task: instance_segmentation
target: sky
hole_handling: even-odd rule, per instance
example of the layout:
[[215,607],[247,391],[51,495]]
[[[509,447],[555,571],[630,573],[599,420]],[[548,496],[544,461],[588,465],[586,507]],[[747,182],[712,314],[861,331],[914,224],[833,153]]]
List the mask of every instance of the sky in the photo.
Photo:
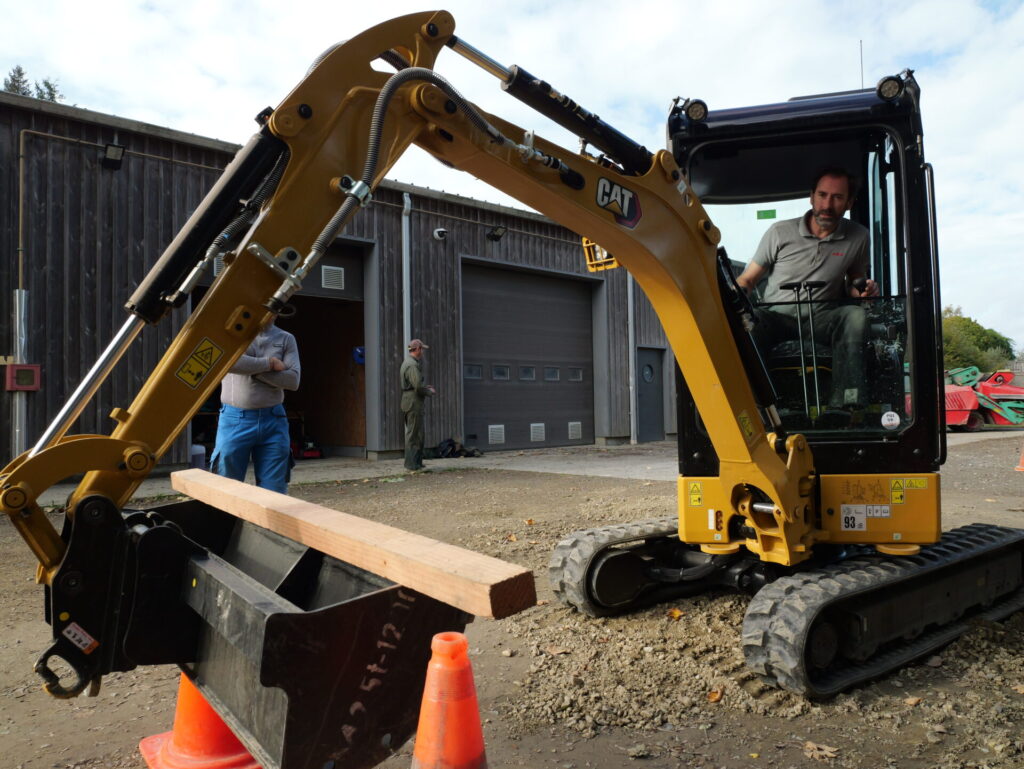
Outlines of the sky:
[[[147,2],[59,0],[0,0],[0,67],[6,72],[19,63],[31,80],[56,79],[67,104],[241,144],[254,132],[253,115],[282,101],[321,52],[371,26],[399,15],[444,7],[455,15],[457,35],[501,64],[522,66],[649,149],[665,147],[665,121],[674,96],[702,98],[713,109],[773,103],[795,96],[871,87],[883,76],[911,68],[922,89],[925,157],[935,167],[942,301],[1024,346],[1024,258],[1016,251],[1024,233],[1024,0],[875,0],[703,0],[532,0],[476,2],[453,0],[441,6],[395,0],[370,3],[249,0],[151,0]],[[498,80],[446,49],[434,68],[478,106],[571,149],[577,139],[501,91]],[[466,174],[446,168],[413,147],[388,174],[391,179],[519,207],[519,203]]]

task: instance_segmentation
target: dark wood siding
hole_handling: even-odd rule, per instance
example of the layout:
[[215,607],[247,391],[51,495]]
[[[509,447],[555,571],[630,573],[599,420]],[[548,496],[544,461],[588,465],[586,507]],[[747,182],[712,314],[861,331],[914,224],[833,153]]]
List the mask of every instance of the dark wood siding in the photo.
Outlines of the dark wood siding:
[[[122,305],[235,154],[235,145],[70,107],[0,93],[0,246],[9,256],[0,268],[0,355],[13,354],[11,292],[18,287],[18,209],[23,199],[25,214],[24,286],[29,292],[28,361],[43,364],[43,390],[27,395],[29,440],[43,431],[128,316]],[[410,196],[411,334],[431,344],[424,368],[438,392],[425,413],[427,444],[463,434],[461,272],[463,263],[473,262],[589,281],[593,294],[594,365],[603,367],[604,387],[595,399],[597,438],[629,436],[628,344],[626,274],[621,269],[587,274],[577,235],[539,215],[399,183],[385,182],[339,237],[345,253],[363,261],[349,264],[345,280],[363,281],[345,300],[363,301],[366,338],[372,333],[375,349],[367,349],[366,448],[375,452],[402,448],[403,426],[397,379],[405,348],[402,305],[402,213],[405,193]],[[111,408],[128,406],[185,320],[184,308],[156,326],[146,327],[72,431],[109,434]],[[664,344],[660,326],[645,299],[637,305],[637,342],[655,346]],[[107,142],[128,148],[121,169],[103,169],[100,159]],[[182,437],[163,460],[178,464],[188,460],[188,449]],[[0,404],[0,428],[9,433],[12,401],[6,392]],[[18,141],[24,135],[26,144],[24,185],[19,185]],[[506,228],[500,240],[486,237],[495,226]],[[431,237],[437,227],[449,231],[444,241]]]
[[602,272],[606,281],[608,316],[607,352],[608,370],[608,424],[604,437],[630,437],[629,351],[628,316],[628,274],[621,268]]
[[[11,255],[0,278],[4,307],[9,309],[13,290],[20,286],[29,292],[27,361],[42,364],[42,390],[27,395],[28,435],[34,440],[45,428],[128,317],[122,305],[231,159],[230,146],[203,140],[204,147],[128,129],[128,121],[109,121],[109,125],[76,118],[80,110],[58,107],[42,108],[36,100],[7,97],[0,104],[0,168],[3,181],[3,203],[0,207],[0,234],[4,252]],[[127,407],[184,321],[185,310],[178,310],[166,321],[144,330],[70,432],[108,434],[115,424],[107,417],[114,406]],[[116,143],[128,148],[120,170],[103,169],[100,161],[106,143]],[[23,208],[23,271],[20,283],[17,268],[19,207]],[[12,338],[12,313],[0,312],[0,335],[8,344]],[[182,438],[164,460],[184,463],[189,457]],[[10,398],[5,394],[1,424],[10,425]],[[24,175],[19,175],[19,149],[24,146]]]
[[[612,397],[609,404],[611,436],[629,436],[627,336],[624,271],[607,271],[592,277],[587,271],[576,234],[540,216],[393,183],[377,191],[374,204],[354,219],[344,235],[375,240],[380,262],[381,295],[378,309],[382,343],[380,416],[385,450],[398,450],[403,444],[403,423],[397,382],[406,340],[402,339],[401,226],[404,193],[410,194],[410,267],[412,290],[412,336],[430,344],[424,360],[425,377],[438,389],[425,411],[426,445],[463,434],[461,363],[463,359],[460,268],[461,260],[607,282],[610,294],[609,315],[600,321],[607,324]],[[486,236],[497,225],[507,229],[499,241]],[[432,232],[440,227],[448,230],[445,240],[435,240]]]
[[634,316],[636,320],[636,347],[641,348],[658,348],[667,351],[662,361],[662,368],[664,375],[662,382],[665,394],[664,411],[664,432],[673,434],[677,431],[675,411],[676,407],[674,368],[674,360],[667,336],[650,301],[641,288],[637,284],[635,297]]
[[664,348],[668,346],[667,337],[650,301],[639,285],[635,285],[635,314],[636,326],[635,330],[636,336],[636,343],[638,347],[657,347]]

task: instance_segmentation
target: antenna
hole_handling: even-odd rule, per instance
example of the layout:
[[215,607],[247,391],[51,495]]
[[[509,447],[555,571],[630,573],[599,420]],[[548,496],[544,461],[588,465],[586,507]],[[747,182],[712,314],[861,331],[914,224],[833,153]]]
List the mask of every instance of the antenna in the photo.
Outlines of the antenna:
[[861,85],[861,89],[865,88],[864,87],[864,73],[863,50],[863,40],[859,40],[860,58],[860,65]]

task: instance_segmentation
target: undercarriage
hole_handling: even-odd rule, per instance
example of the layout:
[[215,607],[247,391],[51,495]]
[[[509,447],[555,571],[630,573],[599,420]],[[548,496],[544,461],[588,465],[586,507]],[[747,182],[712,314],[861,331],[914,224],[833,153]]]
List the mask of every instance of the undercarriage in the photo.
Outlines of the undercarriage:
[[1024,607],[1024,530],[976,524],[946,532],[940,541],[911,556],[884,556],[865,546],[821,548],[813,559],[791,569],[765,563],[744,549],[729,555],[710,555],[677,540],[675,518],[576,531],[557,545],[549,565],[550,584],[561,601],[592,617],[621,614],[660,602],[723,589],[753,594],[743,623],[742,642],[747,665],[769,684],[812,698],[826,698],[901,667],[948,644],[978,622],[1001,620]]

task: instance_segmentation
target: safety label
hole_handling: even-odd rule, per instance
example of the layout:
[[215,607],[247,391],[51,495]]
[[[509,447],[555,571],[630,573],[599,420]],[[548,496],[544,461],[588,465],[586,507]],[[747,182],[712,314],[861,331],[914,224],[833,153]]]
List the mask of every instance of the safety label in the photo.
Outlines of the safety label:
[[62,634],[84,653],[89,654],[99,646],[99,642],[95,639],[79,625],[75,622],[71,622],[63,629]]
[[868,506],[859,504],[853,505],[843,504],[841,507],[841,530],[846,531],[865,531],[868,514],[867,510]]
[[207,338],[203,338],[175,375],[191,388],[195,389],[222,355],[224,351]]
[[913,489],[918,490],[928,488],[928,478],[909,478],[905,480],[905,489],[909,490]]
[[703,505],[702,483],[694,481],[688,483],[688,502],[691,507],[699,507]]
[[747,412],[743,411],[737,415],[737,420],[748,444],[753,440],[755,434],[753,422]]
[[905,491],[906,487],[903,479],[891,479],[891,504],[903,504],[905,501]]

